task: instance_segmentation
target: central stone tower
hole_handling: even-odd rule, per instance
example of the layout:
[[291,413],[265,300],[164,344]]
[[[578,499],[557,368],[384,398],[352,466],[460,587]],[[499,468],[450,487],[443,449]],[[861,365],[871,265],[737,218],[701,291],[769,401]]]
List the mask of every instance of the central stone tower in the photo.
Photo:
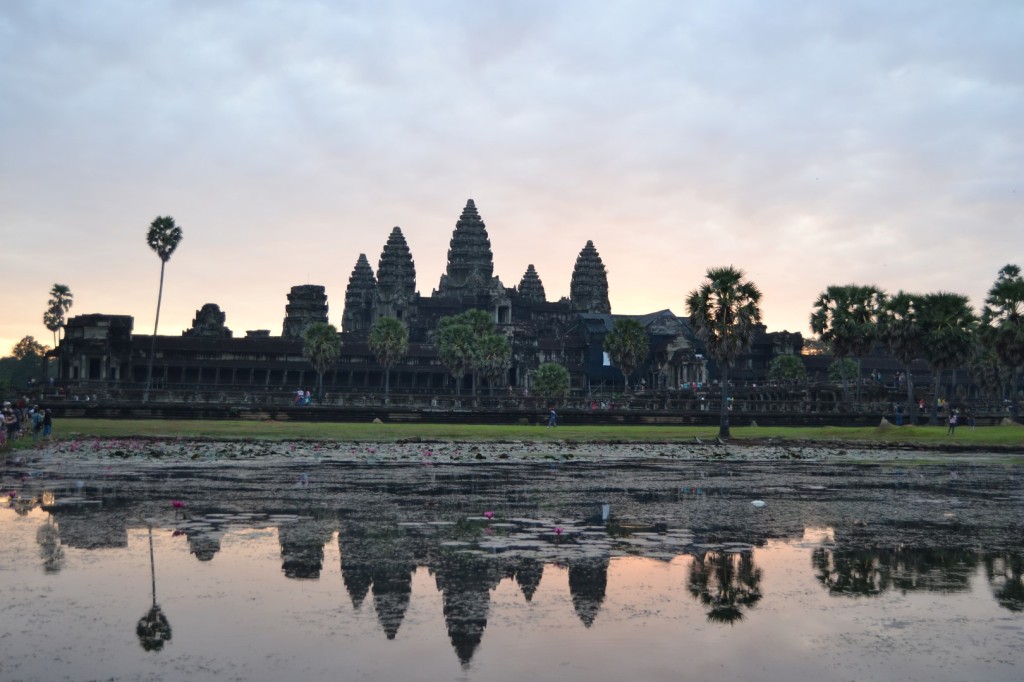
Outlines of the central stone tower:
[[611,313],[608,291],[607,271],[592,241],[588,241],[577,258],[570,285],[570,298],[573,308],[579,312],[607,314]]
[[433,294],[439,297],[448,298],[469,299],[481,295],[489,295],[495,284],[493,274],[493,256],[486,228],[477,211],[474,201],[469,199],[457,223],[450,243],[446,273],[441,276],[438,288]]

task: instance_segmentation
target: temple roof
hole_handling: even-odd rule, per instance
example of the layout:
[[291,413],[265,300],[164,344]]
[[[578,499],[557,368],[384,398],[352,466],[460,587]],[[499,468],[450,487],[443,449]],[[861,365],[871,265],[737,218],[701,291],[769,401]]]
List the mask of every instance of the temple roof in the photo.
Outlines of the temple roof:
[[570,288],[570,298],[574,308],[582,312],[601,313],[610,313],[610,306],[608,292],[607,272],[593,242],[588,240],[577,258],[572,276]]
[[485,224],[480,218],[473,200],[469,199],[455,227],[450,243],[446,273],[442,274],[436,294],[443,297],[459,297],[482,293],[490,287],[493,274],[493,255]]
[[382,251],[378,266],[377,277],[377,290],[380,297],[386,300],[390,300],[396,297],[408,299],[414,296],[416,291],[415,268],[413,259],[404,236],[400,228],[396,226],[392,231]]
[[529,264],[518,286],[518,293],[523,298],[534,301],[546,301],[546,295],[543,285],[533,264]]
[[342,320],[342,326],[344,330],[354,330],[360,327],[359,320],[367,321],[369,317],[368,309],[372,304],[377,285],[376,278],[365,254],[361,253],[350,276],[345,296],[345,305]]

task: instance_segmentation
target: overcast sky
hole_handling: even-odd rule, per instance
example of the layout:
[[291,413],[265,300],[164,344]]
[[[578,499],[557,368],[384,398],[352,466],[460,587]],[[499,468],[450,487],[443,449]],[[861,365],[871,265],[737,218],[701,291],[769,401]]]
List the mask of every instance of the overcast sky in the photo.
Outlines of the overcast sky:
[[713,265],[741,267],[761,289],[768,329],[804,332],[814,298],[829,284],[874,284],[887,290],[950,290],[968,295],[978,307],[1003,264],[1024,260],[1024,1],[1007,1],[743,2],[443,1],[419,2],[0,0],[0,264],[5,287],[0,308],[0,355],[26,334],[52,345],[41,319],[53,283],[69,284],[76,299],[71,313],[133,314],[136,333],[152,333],[160,262],[144,241],[150,221],[171,214],[185,235],[167,267],[160,332],[178,335],[205,302],[219,303],[237,337],[254,328],[280,334],[289,288],[310,282],[327,286],[331,323],[340,326],[346,283],[361,252],[375,267],[392,226],[401,226],[415,259],[418,290],[429,296],[444,270],[451,232],[467,198],[474,198],[491,237],[496,275],[513,287],[533,262],[552,301],[566,295],[578,251],[592,239],[608,269],[613,313],[644,313],[666,308],[685,316],[685,297]]

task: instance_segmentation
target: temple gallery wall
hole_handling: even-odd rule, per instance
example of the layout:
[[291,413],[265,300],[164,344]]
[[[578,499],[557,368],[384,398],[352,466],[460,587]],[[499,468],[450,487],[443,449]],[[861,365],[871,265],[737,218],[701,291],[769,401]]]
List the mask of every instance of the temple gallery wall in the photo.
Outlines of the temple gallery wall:
[[[590,240],[581,248],[572,270],[569,298],[548,301],[540,274],[531,263],[516,286],[507,286],[494,274],[493,255],[486,226],[471,198],[457,218],[448,250],[446,270],[428,297],[418,291],[415,263],[402,230],[395,226],[387,237],[374,271],[366,254],[359,254],[348,281],[341,317],[342,356],[324,376],[325,391],[374,391],[382,386],[383,370],[368,347],[367,336],[377,320],[388,315],[404,322],[410,334],[409,353],[391,372],[390,390],[411,393],[441,393],[455,390],[453,379],[438,358],[434,338],[440,318],[479,308],[492,314],[498,331],[509,339],[513,354],[505,380],[482,385],[486,390],[529,391],[531,374],[544,362],[557,362],[569,369],[573,391],[621,391],[625,380],[603,351],[603,340],[618,317],[630,317],[642,323],[650,341],[650,353],[630,379],[648,389],[669,389],[713,379],[716,368],[706,360],[688,320],[667,310],[625,315],[613,314],[609,301],[607,272],[595,244]],[[66,382],[129,386],[145,382],[150,350],[154,347],[154,389],[188,386],[227,389],[278,390],[312,386],[316,376],[302,353],[302,334],[310,324],[330,321],[327,291],[323,285],[302,284],[290,288],[280,336],[268,330],[251,330],[237,337],[228,326],[227,314],[215,303],[207,303],[198,310],[190,328],[176,335],[137,335],[130,315],[86,314],[71,318],[55,355],[59,358],[59,379]],[[763,328],[733,374],[740,380],[763,377],[772,358],[779,354],[798,354],[804,341],[799,333],[767,333]]]

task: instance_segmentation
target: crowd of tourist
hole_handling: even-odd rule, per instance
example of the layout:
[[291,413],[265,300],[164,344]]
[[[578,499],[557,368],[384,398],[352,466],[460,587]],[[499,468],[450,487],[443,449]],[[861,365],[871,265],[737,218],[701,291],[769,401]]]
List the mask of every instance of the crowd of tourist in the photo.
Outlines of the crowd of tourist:
[[33,441],[38,441],[51,435],[52,429],[52,414],[50,409],[44,409],[37,405],[29,406],[26,400],[22,399],[13,404],[9,401],[3,402],[2,413],[3,427],[0,431],[0,447],[5,447],[13,440],[31,435]]

